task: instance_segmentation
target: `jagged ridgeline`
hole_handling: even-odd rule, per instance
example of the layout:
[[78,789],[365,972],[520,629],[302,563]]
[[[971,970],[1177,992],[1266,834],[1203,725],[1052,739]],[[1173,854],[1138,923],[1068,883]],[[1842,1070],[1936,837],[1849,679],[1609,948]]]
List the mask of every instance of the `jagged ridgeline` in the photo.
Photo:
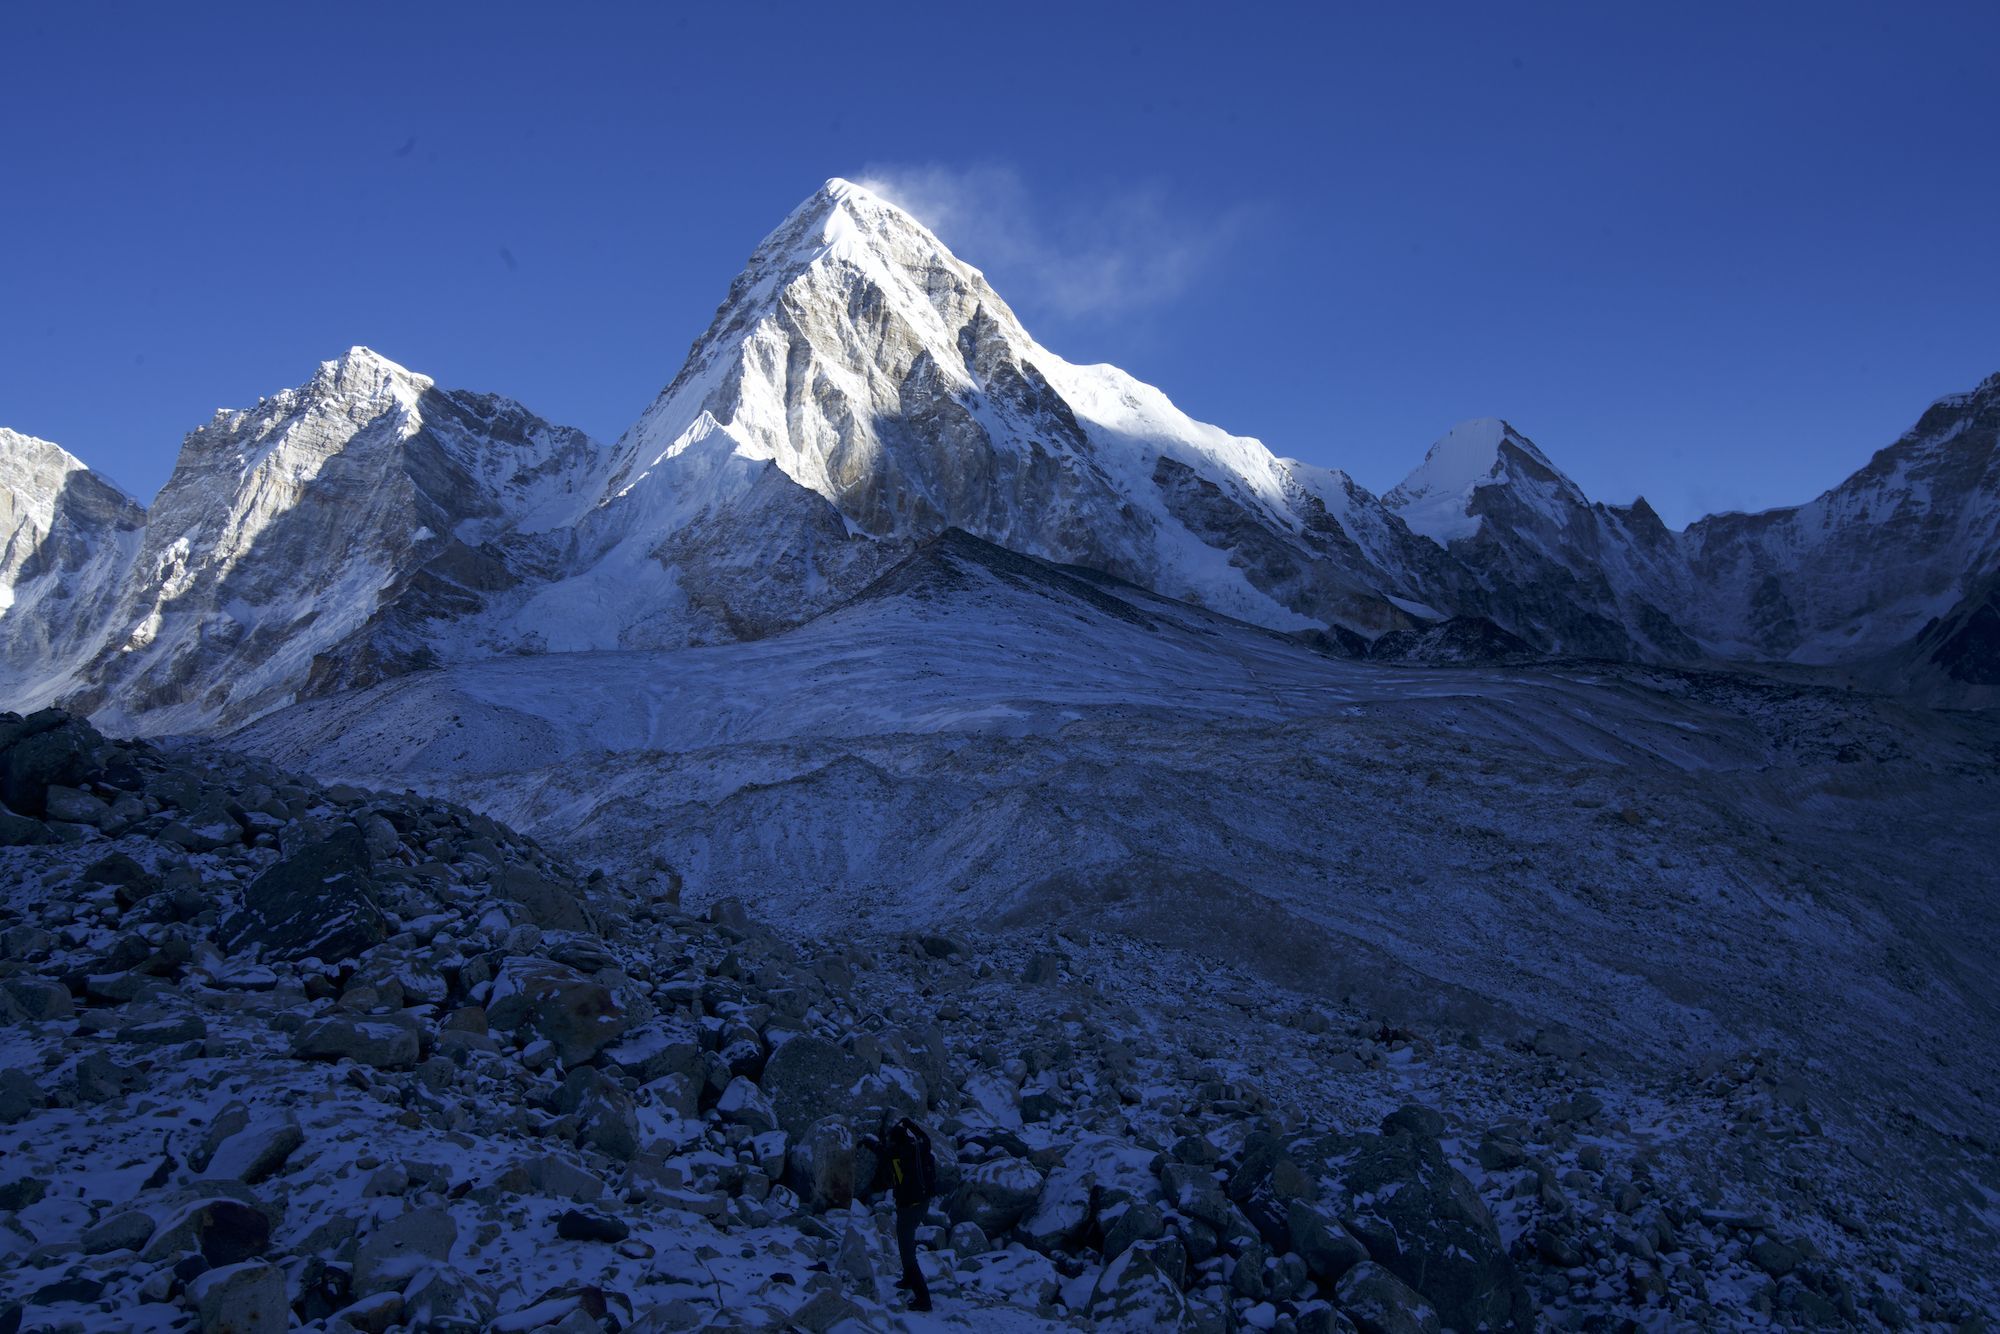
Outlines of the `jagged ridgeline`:
[[1866,468],[1808,505],[1666,528],[1643,500],[1622,508],[1593,502],[1523,435],[1502,421],[1467,422],[1439,441],[1409,478],[1378,499],[1340,473],[1277,457],[1262,444],[1189,419],[1160,392],[1108,366],[1075,366],[1035,342],[987,281],[902,210],[850,182],[829,181],[760,245],[675,379],[620,441],[605,447],[502,398],[443,388],[361,347],[325,365],[307,384],[217,418],[188,437],[171,480],[145,511],[53,444],[0,430],[6,608],[0,612],[0,694],[20,708],[61,700],[123,730],[186,732],[236,725],[287,704],[434,665],[505,654],[670,647],[770,635],[853,596],[924,538],[954,527],[1018,552],[1098,571],[1350,655],[1444,660],[1546,653],[1651,662],[1745,662],[1825,669],[1871,685],[1978,700],[1996,684],[1991,580],[2000,564],[2000,377],[1938,403]]
[[[1113,367],[1072,365],[1035,342],[984,279],[893,204],[834,180],[763,242],[668,388],[613,445],[354,349],[293,388],[193,431],[165,488],[143,508],[55,444],[0,430],[0,709],[0,899],[0,1329],[466,1329],[921,1328],[1272,1331],[1954,1325],[1996,1308],[1993,1157],[2000,715],[1978,709],[2000,684],[2000,377],[1937,403],[1865,468],[1809,505],[1667,529],[1649,507],[1597,504],[1507,422],[1462,423],[1384,496],[1201,423]],[[866,1135],[905,1110],[931,1127],[942,1190],[918,1237],[940,1311],[921,1317],[894,1294],[894,1219]]]

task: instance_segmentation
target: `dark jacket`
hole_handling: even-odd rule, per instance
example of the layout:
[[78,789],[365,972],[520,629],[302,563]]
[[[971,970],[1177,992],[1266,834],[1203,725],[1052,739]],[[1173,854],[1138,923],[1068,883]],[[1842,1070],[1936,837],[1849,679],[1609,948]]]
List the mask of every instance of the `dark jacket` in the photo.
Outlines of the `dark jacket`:
[[886,1182],[891,1189],[896,1203],[905,1207],[927,1203],[936,1192],[936,1172],[931,1140],[927,1132],[911,1118],[900,1118],[880,1139],[870,1136],[863,1144],[875,1152],[878,1162],[878,1182]]

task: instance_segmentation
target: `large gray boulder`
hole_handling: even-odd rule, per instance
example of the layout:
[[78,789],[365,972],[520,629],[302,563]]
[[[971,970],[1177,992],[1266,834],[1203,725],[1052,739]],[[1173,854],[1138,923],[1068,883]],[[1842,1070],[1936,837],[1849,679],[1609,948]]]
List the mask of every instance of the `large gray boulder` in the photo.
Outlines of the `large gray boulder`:
[[1002,1157],[961,1169],[959,1183],[949,1199],[948,1212],[952,1222],[975,1222],[988,1237],[999,1237],[1020,1222],[1039,1204],[1044,1182],[1043,1174],[1025,1159]]
[[1439,1334],[1441,1327],[1439,1315],[1420,1295],[1380,1264],[1365,1260],[1349,1271],[1336,1287],[1340,1309],[1362,1334]]
[[511,866],[498,871],[493,880],[493,887],[499,894],[520,906],[535,925],[544,929],[594,933],[598,930],[595,920],[574,886],[549,878],[531,867]]
[[1455,1329],[1528,1330],[1532,1324],[1531,1303],[1495,1224],[1472,1184],[1448,1162],[1438,1141],[1415,1125],[1389,1135],[1330,1135],[1299,1148],[1297,1157],[1320,1178],[1331,1213],[1363,1244],[1372,1260],[1426,1297],[1443,1323]]
[[47,790],[52,786],[80,787],[97,767],[93,756],[103,745],[103,738],[83,721],[48,710],[28,717],[18,727],[27,734],[14,741],[0,758],[0,798],[11,811],[38,818],[46,814]]
[[1129,1331],[1133,1334],[1186,1329],[1190,1314],[1179,1284],[1171,1275],[1171,1265],[1162,1264],[1161,1243],[1141,1241],[1127,1247],[1103,1266],[1092,1286],[1087,1309],[1095,1329],[1102,1331]]
[[291,1315],[283,1273],[274,1266],[257,1260],[206,1270],[189,1285],[189,1295],[197,1306],[203,1334],[280,1334],[289,1328]]
[[288,1117],[246,1127],[223,1140],[214,1151],[205,1169],[209,1175],[238,1179],[248,1186],[257,1184],[281,1169],[290,1156],[303,1142],[303,1133],[297,1120]]
[[827,1117],[807,1128],[789,1148],[785,1181],[813,1210],[844,1208],[853,1198],[857,1187],[856,1142],[851,1129],[838,1117]]
[[314,957],[329,961],[351,958],[388,938],[388,926],[371,882],[371,862],[363,832],[351,825],[343,825],[325,840],[305,843],[258,876],[245,890],[243,909],[224,923],[219,940],[231,953],[257,944],[266,958],[293,960]]
[[421,1040],[417,1025],[398,1016],[356,1018],[334,1015],[309,1021],[293,1036],[292,1053],[302,1059],[338,1060],[344,1058],[379,1069],[407,1069],[415,1066],[420,1056]]
[[557,962],[518,955],[505,961],[486,1001],[488,1023],[494,1030],[507,1033],[526,1025],[555,1044],[559,1058],[567,1067],[586,1063],[623,1034],[629,1021],[610,989]]
[[827,1116],[848,1113],[867,1070],[859,1059],[829,1041],[815,1036],[798,1036],[783,1043],[767,1060],[760,1083],[783,1129],[795,1136]]
[[457,1226],[449,1213],[439,1207],[413,1209],[377,1227],[366,1236],[357,1251],[353,1271],[353,1294],[360,1298],[388,1291],[399,1291],[424,1269],[445,1263],[457,1238]]

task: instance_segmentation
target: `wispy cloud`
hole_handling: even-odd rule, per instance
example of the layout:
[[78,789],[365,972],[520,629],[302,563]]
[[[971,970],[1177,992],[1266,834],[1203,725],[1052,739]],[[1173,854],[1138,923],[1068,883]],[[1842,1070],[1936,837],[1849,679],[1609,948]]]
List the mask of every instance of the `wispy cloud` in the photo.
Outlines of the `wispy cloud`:
[[876,165],[862,171],[858,182],[911,212],[966,260],[984,269],[1003,293],[1019,303],[1070,318],[1111,318],[1172,302],[1244,238],[1255,211],[1246,203],[1220,208],[1181,204],[1159,187],[1129,187],[1053,200],[1035,195],[1017,170],[1004,166]]

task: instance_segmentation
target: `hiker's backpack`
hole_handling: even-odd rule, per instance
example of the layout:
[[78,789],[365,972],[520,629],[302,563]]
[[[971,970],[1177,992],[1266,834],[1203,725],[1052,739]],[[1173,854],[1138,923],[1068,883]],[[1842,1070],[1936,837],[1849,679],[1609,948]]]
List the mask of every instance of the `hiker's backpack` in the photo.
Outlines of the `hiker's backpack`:
[[888,1150],[891,1183],[898,1202],[911,1203],[930,1199],[936,1191],[936,1165],[928,1134],[912,1120],[903,1117],[890,1129],[885,1146]]

